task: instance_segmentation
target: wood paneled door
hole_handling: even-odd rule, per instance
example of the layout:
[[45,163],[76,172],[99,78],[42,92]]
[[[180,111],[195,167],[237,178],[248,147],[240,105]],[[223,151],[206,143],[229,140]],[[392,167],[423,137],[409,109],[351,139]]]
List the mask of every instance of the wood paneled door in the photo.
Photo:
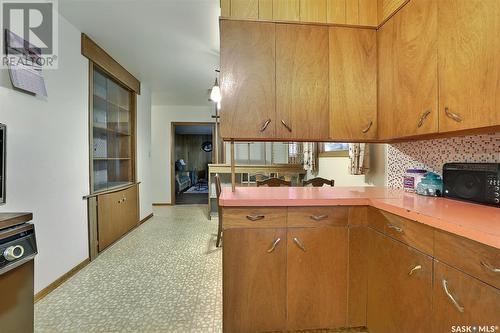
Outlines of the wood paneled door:
[[317,228],[293,228],[288,230],[287,241],[288,256],[287,261],[287,269],[288,289],[287,293],[288,305],[288,326],[291,330],[325,328],[345,327],[346,323],[347,301],[347,251],[348,235],[347,228],[341,227],[321,227]]
[[330,63],[330,139],[372,140],[377,138],[377,61],[376,30],[331,27],[329,32],[330,40]]
[[221,28],[221,78],[222,108],[220,113],[221,119],[221,137],[226,138],[245,138],[250,139],[273,138],[275,133],[275,25],[271,23],[258,23],[254,22],[221,20],[220,24]]
[[439,75],[440,97],[440,132],[468,129],[500,125],[500,12],[500,1],[495,0],[472,1],[468,0],[439,1]]
[[[466,274],[437,261],[435,261],[435,273],[433,301],[434,321],[434,332],[450,332],[452,326],[482,326],[495,327],[500,325],[500,290],[490,286]],[[489,330],[491,333],[495,330]]]
[[379,99],[379,138],[383,140],[398,137],[405,137],[438,132],[438,82],[437,59],[437,0],[415,0],[410,2],[402,9],[378,31]]
[[425,255],[418,251],[375,231],[370,231],[370,252],[368,275],[367,323],[371,333],[399,333],[403,332],[422,333],[432,332],[432,283],[433,265],[432,258]]
[[328,102],[329,78],[328,70],[329,58],[329,45],[328,27],[307,25],[277,24],[276,29],[276,136],[281,139],[312,140],[324,140],[328,137],[329,127],[328,121],[329,117]]
[[286,229],[262,229],[224,229],[223,264],[223,301],[224,311],[223,320],[224,332],[240,332],[283,331],[286,327]]

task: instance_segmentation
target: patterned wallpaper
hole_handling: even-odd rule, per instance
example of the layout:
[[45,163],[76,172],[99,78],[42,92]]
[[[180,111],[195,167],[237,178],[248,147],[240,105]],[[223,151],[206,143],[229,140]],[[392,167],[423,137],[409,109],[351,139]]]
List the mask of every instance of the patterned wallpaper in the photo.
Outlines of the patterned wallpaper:
[[406,170],[410,168],[421,168],[441,174],[443,164],[450,162],[491,162],[500,163],[500,133],[451,138],[428,140],[400,143],[388,145],[387,152],[387,178],[386,183],[390,187],[403,188],[402,180]]

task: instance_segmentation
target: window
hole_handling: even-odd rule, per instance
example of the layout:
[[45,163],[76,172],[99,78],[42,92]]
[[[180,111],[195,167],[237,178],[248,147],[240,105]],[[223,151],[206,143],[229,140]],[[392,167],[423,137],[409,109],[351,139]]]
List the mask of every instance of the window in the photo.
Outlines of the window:
[[320,145],[320,152],[319,156],[322,157],[348,157],[349,155],[349,144],[347,143],[323,143],[321,144]]

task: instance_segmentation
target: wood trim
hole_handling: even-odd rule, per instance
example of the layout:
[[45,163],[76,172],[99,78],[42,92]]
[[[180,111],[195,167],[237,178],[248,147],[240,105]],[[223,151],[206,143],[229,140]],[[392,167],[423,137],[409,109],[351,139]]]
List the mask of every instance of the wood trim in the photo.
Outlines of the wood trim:
[[246,21],[250,22],[271,23],[285,24],[302,25],[313,25],[317,26],[336,27],[342,27],[355,28],[375,30],[378,29],[378,26],[350,24],[327,23],[317,22],[312,22],[292,21],[280,20],[258,19],[238,18],[230,17],[220,17],[220,20],[235,21]]
[[119,81],[129,89],[140,95],[141,87],[140,81],[136,78],[114,59],[102,48],[84,33],[81,33],[81,53],[90,60]]
[[154,203],[151,205],[156,206],[172,206],[172,203]]
[[34,302],[36,303],[42,299],[68,280],[85,267],[90,263],[90,259],[88,258],[82,262],[60,277],[53,282],[45,288],[43,289],[34,296]]
[[317,155],[321,158],[322,157],[349,157],[349,152],[346,150],[342,150],[344,151],[335,151],[321,152]]
[[93,197],[96,197],[101,195],[113,193],[125,190],[135,186],[141,184],[141,182],[135,182],[130,184],[117,187],[107,190],[94,193],[83,197],[83,200],[89,199]]
[[139,225],[141,225],[146,222],[152,218],[153,218],[154,214],[155,213],[152,213],[150,214],[143,219],[139,221]]

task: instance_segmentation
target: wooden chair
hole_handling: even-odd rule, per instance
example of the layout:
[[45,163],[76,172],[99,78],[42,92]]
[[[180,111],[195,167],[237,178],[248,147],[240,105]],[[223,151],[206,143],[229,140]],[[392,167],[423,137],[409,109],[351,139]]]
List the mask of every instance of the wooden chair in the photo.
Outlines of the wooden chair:
[[319,177],[318,177],[305,181],[303,181],[303,186],[306,186],[311,185],[314,187],[321,187],[324,185],[328,185],[332,187],[334,186],[335,181],[333,180],[329,180]]
[[218,211],[218,227],[216,245],[217,248],[220,247],[222,236],[222,208],[219,203],[219,201],[221,194],[221,183],[220,178],[218,174],[217,174],[213,177],[215,178],[216,192]]
[[279,187],[284,186],[289,187],[291,186],[291,182],[290,181],[286,181],[278,178],[270,178],[265,180],[259,181],[257,181],[257,187],[265,186],[272,187]]

